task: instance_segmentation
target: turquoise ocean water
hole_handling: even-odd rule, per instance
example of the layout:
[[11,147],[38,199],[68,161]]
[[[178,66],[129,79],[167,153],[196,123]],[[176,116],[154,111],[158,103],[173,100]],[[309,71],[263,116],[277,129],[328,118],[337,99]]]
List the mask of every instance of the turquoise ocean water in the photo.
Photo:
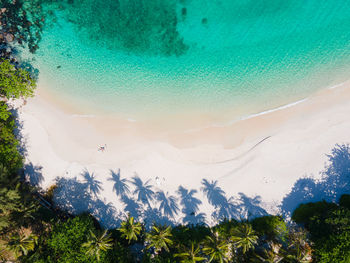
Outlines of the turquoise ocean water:
[[40,69],[40,81],[45,82],[48,89],[62,98],[81,105],[87,113],[107,112],[117,113],[126,118],[139,119],[155,118],[167,116],[193,114],[212,116],[215,120],[228,121],[273,108],[301,99],[318,90],[343,82],[350,77],[350,1],[330,0],[326,1],[314,0],[109,0],[102,1],[89,0],[72,0],[53,5],[45,5],[49,12],[53,11],[55,17],[43,33],[39,48],[35,56],[35,65]]

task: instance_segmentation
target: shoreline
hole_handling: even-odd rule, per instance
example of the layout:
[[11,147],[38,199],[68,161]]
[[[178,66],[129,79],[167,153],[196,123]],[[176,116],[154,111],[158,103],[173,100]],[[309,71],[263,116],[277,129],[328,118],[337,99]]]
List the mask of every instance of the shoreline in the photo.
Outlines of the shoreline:
[[[323,88],[301,98],[284,104],[254,113],[252,113],[224,121],[215,121],[214,116],[200,116],[196,110],[194,114],[190,113],[190,117],[186,116],[184,117],[180,114],[165,116],[162,118],[155,118],[158,120],[139,120],[119,115],[114,112],[107,112],[94,109],[90,114],[87,105],[83,106],[79,104],[75,104],[72,99],[64,95],[63,97],[57,94],[56,91],[46,89],[46,83],[42,84],[39,83],[37,96],[41,97],[50,102],[56,108],[73,118],[80,119],[98,119],[103,121],[95,121],[98,123],[112,121],[117,122],[119,126],[138,125],[132,129],[143,129],[144,132],[148,133],[158,133],[163,134],[174,128],[177,135],[194,133],[209,129],[222,128],[229,128],[245,121],[259,117],[291,108],[299,104],[303,104],[310,99],[321,96],[331,90],[343,87],[350,84],[350,80],[347,80],[329,87]],[[108,135],[108,131],[103,129],[94,124],[95,128]],[[166,122],[165,129],[158,128],[163,126],[164,122],[167,118],[171,118],[171,122]],[[193,124],[199,119],[199,123]],[[165,138],[159,137],[156,140]],[[177,125],[181,128],[176,129]],[[187,117],[188,121],[184,121]],[[189,128],[188,126],[193,126]]]
[[[328,154],[336,143],[345,143],[350,141],[350,121],[347,116],[350,111],[350,84],[345,82],[342,86],[332,89],[325,89],[311,96],[307,100],[290,107],[286,107],[234,123],[227,127],[211,127],[188,133],[177,131],[155,134],[155,130],[147,130],[147,126],[132,122],[119,122],[110,116],[102,118],[80,117],[72,116],[70,109],[62,109],[40,93],[21,109],[20,118],[23,123],[23,134],[27,141],[28,154],[26,160],[36,166],[40,166],[43,179],[41,185],[45,188],[53,184],[56,177],[75,178],[82,180],[81,174],[85,169],[94,174],[104,187],[99,196],[115,207],[118,211],[123,211],[126,207],[116,196],[108,179],[111,170],[121,171],[122,178],[131,178],[137,173],[143,181],[150,180],[155,189],[163,191],[175,196],[178,186],[197,190],[196,195],[203,203],[199,209],[207,214],[207,223],[213,222],[210,215],[215,209],[207,201],[200,190],[202,179],[217,180],[227,197],[234,197],[242,193],[251,198],[261,196],[261,206],[270,213],[278,213],[278,205],[286,194],[290,191],[295,181],[307,175],[319,178]],[[106,152],[96,151],[99,146],[107,144]],[[180,212],[174,219],[178,222],[182,216]],[[152,206],[157,207],[156,201]]]

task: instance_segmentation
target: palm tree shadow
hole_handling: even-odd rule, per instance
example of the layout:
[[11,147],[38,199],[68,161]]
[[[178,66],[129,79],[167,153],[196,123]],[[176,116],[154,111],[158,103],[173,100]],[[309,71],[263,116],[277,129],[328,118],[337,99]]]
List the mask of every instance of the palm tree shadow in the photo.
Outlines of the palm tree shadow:
[[216,208],[220,207],[227,203],[227,199],[225,195],[225,193],[218,185],[217,187],[218,180],[209,182],[207,179],[202,179],[202,185],[201,189],[206,196],[208,200],[208,202]]
[[159,210],[166,216],[172,218],[177,214],[179,209],[177,204],[177,200],[175,196],[173,196],[166,194],[162,191],[158,191],[156,195],[157,200],[160,202]]
[[239,198],[232,197],[228,199],[223,189],[218,186],[218,181],[209,181],[203,178],[202,183],[203,187],[201,189],[208,199],[209,203],[214,206],[215,210],[212,214],[212,219],[219,221],[232,218],[239,220],[245,217],[256,217],[269,214],[261,207],[261,199],[259,195],[253,198],[248,197],[242,193],[239,193]]
[[152,208],[147,208],[146,210],[142,212],[142,217],[145,225],[147,229],[150,229],[153,224],[155,223],[165,225],[174,225],[174,224],[167,216],[163,216],[159,210],[160,209]]
[[232,201],[233,201],[233,198],[231,198],[222,203],[218,206],[216,208],[212,214],[211,217],[217,221],[220,221],[231,218],[238,219],[240,218],[239,209]]
[[261,206],[261,198],[260,196],[256,196],[252,198],[251,198],[247,196],[243,193],[238,193],[239,197],[239,201],[240,205],[239,206],[240,216],[249,219],[268,215],[268,214],[265,209],[264,210]]
[[23,122],[19,117],[19,109],[15,109],[11,108],[9,110],[13,116],[16,124],[14,131],[14,134],[19,142],[19,143],[17,146],[18,150],[22,156],[26,158],[28,155],[27,148],[28,138],[27,136],[23,134]]
[[72,214],[79,214],[83,213],[88,212],[94,216],[104,227],[109,228],[113,228],[119,225],[121,216],[117,212],[114,206],[110,203],[106,203],[101,200],[96,198],[92,198],[91,193],[88,189],[88,185],[86,183],[82,183],[77,180],[77,178],[56,178],[56,188],[54,194],[54,204],[59,207],[59,208]]
[[285,217],[289,217],[296,207],[301,203],[318,201],[323,195],[323,191],[318,183],[314,179],[304,177],[306,178],[301,178],[296,181],[291,191],[282,201],[281,207],[282,213]]
[[325,165],[325,169],[321,173],[322,179],[318,180],[308,177],[298,179],[295,183],[290,193],[286,195],[282,201],[280,208],[284,216],[290,216],[297,206],[302,203],[313,202],[325,200],[331,202],[337,202],[341,195],[346,193],[350,193],[350,148],[348,144],[341,144],[343,145],[336,144],[332,150],[331,154],[327,155],[328,159],[328,164]]
[[201,188],[202,192],[206,195],[207,198],[209,203],[213,206],[215,210],[214,211],[211,215],[213,219],[217,221],[225,219],[230,218],[233,212],[232,208],[234,207],[232,205],[226,197],[223,189],[217,185],[219,181],[212,181],[210,182],[206,179],[202,179],[201,183],[202,183],[203,186]]
[[119,212],[119,215],[116,210],[112,203],[106,203],[99,199],[94,201],[90,209],[91,214],[104,226],[102,227],[109,229],[114,228],[120,225],[121,219],[120,220],[121,216]]
[[[328,157],[329,163],[321,174],[323,179],[317,181],[311,178],[302,178],[297,180],[289,194],[284,197],[281,206],[282,213],[287,216],[302,202],[320,201],[323,199],[327,201],[335,202],[342,194],[350,192],[350,145],[336,145]],[[130,192],[126,179],[121,179],[120,173],[111,172],[112,177],[108,180],[115,182],[114,189],[125,205],[125,210],[138,219],[142,216],[143,221],[150,224],[154,222],[172,224],[174,216],[178,213],[179,209],[176,198],[160,191],[155,194],[149,181],[143,182],[136,174],[132,179],[132,183],[135,187],[133,194],[137,196],[136,200],[128,196]],[[85,180],[82,184],[75,178],[56,178],[57,187],[54,197],[54,202],[64,209],[72,213],[77,214],[88,211],[97,217],[104,225],[113,226],[118,223],[116,216],[117,212],[111,204],[106,204],[97,198],[98,193],[102,190],[101,183],[95,179],[94,175],[84,170],[83,176]],[[235,197],[227,198],[223,189],[219,187],[217,181],[210,181],[203,179],[201,189],[215,210],[212,216],[219,220],[233,218],[238,219],[267,215],[266,211],[261,207],[261,196],[249,197],[242,193]],[[199,208],[202,202],[195,197],[196,190],[189,190],[181,186],[177,190],[184,215],[183,222],[189,224],[204,223],[205,214],[199,213]],[[27,170],[39,173],[38,178],[32,177],[32,183],[37,184],[41,183],[41,169],[30,164]],[[149,203],[155,197],[159,203],[159,209],[153,209]],[[148,209],[143,209],[146,204]]]
[[181,210],[184,215],[185,213],[185,217],[183,219],[183,223],[186,224],[197,224],[204,223],[205,221],[205,214],[203,213],[196,213],[199,209],[199,205],[203,204],[200,200],[193,196],[193,195],[197,193],[197,190],[193,189],[188,191],[185,187],[179,186],[177,193],[179,194],[181,200],[180,203],[182,205],[183,209]]
[[112,170],[110,170],[111,176],[111,178],[108,178],[108,181],[110,181],[114,182],[113,189],[116,193],[117,196],[122,197],[127,194],[130,194],[130,190],[128,185],[127,184],[127,179],[121,179],[120,172],[120,168],[117,173]]
[[25,180],[29,182],[32,185],[38,187],[44,180],[42,173],[42,166],[34,165],[33,164],[31,161],[30,163],[25,165],[23,171]]
[[77,178],[56,178],[56,184],[57,188],[55,189],[54,196],[54,201],[55,205],[58,205],[61,209],[69,212],[75,214],[83,213],[89,210],[93,203],[93,201],[90,195],[86,184],[78,181]]
[[328,166],[326,164],[325,171],[321,173],[323,177],[321,183],[323,189],[327,200],[334,202],[338,201],[341,195],[350,192],[350,148],[349,144],[345,144],[341,145],[337,144],[332,150],[331,154],[327,155],[329,162]]
[[90,193],[95,195],[96,198],[98,194],[99,194],[101,190],[103,190],[102,186],[102,182],[99,181],[95,179],[94,173],[89,173],[88,170],[84,170],[82,174],[81,174],[84,178],[85,183],[87,187],[87,189]]
[[127,196],[128,195],[124,195],[121,197],[121,201],[125,204],[125,206],[124,210],[130,214],[130,216],[135,217],[133,218],[139,219],[141,208],[139,204],[134,199]]
[[137,194],[137,200],[150,207],[150,203],[149,200],[152,200],[154,196],[155,193],[154,192],[152,189],[153,186],[149,184],[150,180],[148,180],[144,183],[141,179],[136,173],[135,176],[131,179],[133,179],[132,183],[135,187],[135,189],[133,193],[134,195]]

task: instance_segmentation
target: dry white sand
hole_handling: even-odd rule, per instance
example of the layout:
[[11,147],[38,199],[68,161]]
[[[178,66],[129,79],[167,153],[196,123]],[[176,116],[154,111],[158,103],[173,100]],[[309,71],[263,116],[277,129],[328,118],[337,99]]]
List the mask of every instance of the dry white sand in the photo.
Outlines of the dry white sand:
[[[212,213],[223,215],[227,209],[232,211],[231,216],[241,214],[263,214],[263,209],[271,213],[278,213],[281,202],[290,191],[296,180],[307,175],[319,178],[327,160],[326,156],[336,144],[350,142],[350,85],[347,83],[334,89],[325,90],[296,105],[238,122],[225,127],[211,127],[204,129],[156,135],[154,130],[148,130],[135,124],[115,120],[111,117],[103,117],[82,115],[76,110],[54,100],[43,92],[43,87],[39,87],[38,95],[20,109],[20,119],[23,123],[22,133],[26,140],[27,153],[26,162],[38,167],[37,172],[43,176],[40,185],[44,188],[54,184],[57,177],[74,178],[84,183],[83,172],[87,171],[101,182],[101,189],[97,196],[92,195],[93,204],[82,204],[86,199],[80,200],[79,188],[57,191],[62,195],[66,194],[67,202],[59,201],[62,206],[76,212],[87,209],[93,213],[107,226],[113,226],[113,216],[127,213],[131,206],[136,207],[136,202],[125,209],[125,205],[113,190],[113,182],[109,180],[112,170],[116,172],[120,169],[121,177],[130,180],[136,173],[145,183],[148,179],[154,192],[161,191],[177,198],[178,214],[172,217],[165,213],[169,219],[179,222],[187,215],[187,223],[193,215],[188,214],[190,207],[184,207],[177,191],[180,186],[198,191],[192,195],[202,201],[196,214],[205,213],[206,223],[214,223],[217,219]],[[217,180],[217,184],[224,192],[217,188],[213,190],[213,198],[219,205],[210,205],[206,196],[201,190],[201,179]],[[96,210],[94,206],[98,199],[111,206],[100,206],[99,209],[109,209],[109,212]],[[140,220],[147,218],[145,211],[148,205],[142,205],[137,212],[140,216]],[[159,210],[160,204],[154,197],[150,202],[151,207]],[[98,151],[98,146],[107,145],[105,152]],[[136,200],[138,196],[131,193],[128,200]],[[131,191],[135,189],[132,183],[128,183]],[[222,199],[223,194],[227,199]]]

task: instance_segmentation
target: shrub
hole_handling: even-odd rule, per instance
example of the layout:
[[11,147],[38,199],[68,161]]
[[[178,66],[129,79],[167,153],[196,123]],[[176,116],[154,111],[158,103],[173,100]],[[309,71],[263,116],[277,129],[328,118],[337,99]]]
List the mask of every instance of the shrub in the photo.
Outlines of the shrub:
[[86,249],[82,247],[82,244],[87,241],[87,239],[89,232],[95,229],[93,220],[91,216],[84,214],[73,218],[68,219],[67,222],[61,223],[57,223],[54,227],[47,242],[47,247],[49,252],[47,256],[48,262],[63,262],[67,263],[84,262],[95,262],[95,258],[86,254]]
[[339,205],[347,208],[350,209],[350,195],[346,194],[345,194],[341,196],[339,203]]
[[268,239],[276,239],[274,238],[281,239],[283,242],[286,238],[288,233],[287,226],[282,217],[280,216],[262,216],[264,217],[259,217],[252,220],[251,223],[253,228],[259,235],[264,236]]

